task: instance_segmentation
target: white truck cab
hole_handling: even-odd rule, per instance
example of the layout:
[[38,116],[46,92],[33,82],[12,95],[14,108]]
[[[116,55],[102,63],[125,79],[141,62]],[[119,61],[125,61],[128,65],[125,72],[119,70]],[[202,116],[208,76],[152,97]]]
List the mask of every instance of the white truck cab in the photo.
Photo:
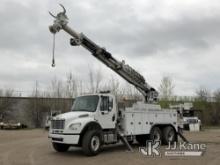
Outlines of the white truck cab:
[[[104,129],[115,129],[116,123],[117,114],[116,113],[116,101],[114,96],[110,94],[99,94],[95,95],[89,95],[77,97],[71,109],[71,111],[63,114],[61,114],[53,118],[51,126],[50,133],[75,134],[73,135],[80,134],[85,125],[91,122],[93,122],[97,123]],[[60,130],[62,127],[62,131]]]

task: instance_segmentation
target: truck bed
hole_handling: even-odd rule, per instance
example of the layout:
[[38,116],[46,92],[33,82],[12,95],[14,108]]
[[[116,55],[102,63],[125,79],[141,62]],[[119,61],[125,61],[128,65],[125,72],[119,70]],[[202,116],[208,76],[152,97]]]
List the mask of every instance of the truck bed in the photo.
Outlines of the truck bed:
[[131,108],[125,108],[125,109],[122,113],[122,120],[121,124],[124,135],[132,135],[149,134],[152,127],[159,124],[162,125],[173,125],[173,126],[177,131],[177,113],[175,110],[167,109],[161,109],[159,105],[152,104],[148,104],[139,102],[130,107]]

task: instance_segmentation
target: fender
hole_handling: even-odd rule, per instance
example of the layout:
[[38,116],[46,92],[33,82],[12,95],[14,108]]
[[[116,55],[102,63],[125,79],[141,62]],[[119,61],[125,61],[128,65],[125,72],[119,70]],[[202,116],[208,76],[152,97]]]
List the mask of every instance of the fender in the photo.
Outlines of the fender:
[[94,121],[91,121],[87,123],[84,127],[80,133],[81,134],[82,134],[89,129],[93,129],[102,130],[102,128],[100,124],[98,122]]
[[95,129],[96,130],[100,131],[101,133],[102,142],[103,140],[104,139],[101,125],[97,122],[95,121],[91,121],[87,123],[84,127],[80,133],[80,137],[79,144],[81,147],[83,137],[85,133],[89,130]]

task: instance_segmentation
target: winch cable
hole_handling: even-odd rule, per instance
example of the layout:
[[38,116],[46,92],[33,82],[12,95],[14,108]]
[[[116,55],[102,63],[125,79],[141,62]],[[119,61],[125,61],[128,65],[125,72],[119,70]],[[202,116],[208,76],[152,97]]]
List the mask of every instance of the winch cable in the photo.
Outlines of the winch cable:
[[55,67],[55,33],[53,33],[53,38],[52,51],[52,65],[50,66]]

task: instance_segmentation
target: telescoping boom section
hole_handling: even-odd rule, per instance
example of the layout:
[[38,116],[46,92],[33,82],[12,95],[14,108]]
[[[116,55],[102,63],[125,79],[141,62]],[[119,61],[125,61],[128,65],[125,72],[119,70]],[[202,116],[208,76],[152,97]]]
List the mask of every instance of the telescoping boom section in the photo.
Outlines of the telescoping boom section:
[[147,102],[151,102],[156,101],[158,96],[158,92],[145,81],[144,77],[128,65],[123,61],[121,62],[117,60],[106,50],[95,43],[82,33],[79,33],[74,30],[68,26],[68,17],[66,16],[66,12],[65,8],[61,5],[62,9],[63,7],[63,12],[58,13],[56,16],[51,13],[49,14],[55,18],[53,25],[49,26],[50,32],[54,34],[58,32],[62,29],[73,37],[70,40],[70,44],[73,46],[77,46],[81,45],[89,51],[90,51],[93,56],[98,59],[108,67],[110,68],[131,84],[135,86],[143,95],[145,97],[145,101]]

